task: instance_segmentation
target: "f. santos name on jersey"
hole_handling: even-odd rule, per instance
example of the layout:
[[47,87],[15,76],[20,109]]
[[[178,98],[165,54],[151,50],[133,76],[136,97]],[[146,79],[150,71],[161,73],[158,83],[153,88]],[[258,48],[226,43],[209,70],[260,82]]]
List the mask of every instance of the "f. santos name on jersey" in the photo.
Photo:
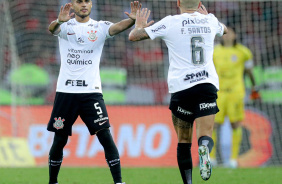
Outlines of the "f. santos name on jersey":
[[209,27],[189,27],[187,28],[181,28],[181,34],[206,34],[211,33],[211,28]]

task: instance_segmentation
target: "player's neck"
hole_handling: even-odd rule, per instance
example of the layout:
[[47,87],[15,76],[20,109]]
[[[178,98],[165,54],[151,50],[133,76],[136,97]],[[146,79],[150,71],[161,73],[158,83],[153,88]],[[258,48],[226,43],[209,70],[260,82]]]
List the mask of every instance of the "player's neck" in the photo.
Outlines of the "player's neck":
[[181,14],[186,13],[192,13],[197,12],[197,9],[186,9],[180,8],[180,10]]
[[181,15],[183,13],[194,13],[198,10],[195,8],[187,8],[179,7]]
[[76,15],[75,14],[75,18],[77,22],[81,23],[85,23],[89,21],[90,17],[89,16],[82,18]]
[[233,47],[234,46],[233,42],[224,42],[224,47]]

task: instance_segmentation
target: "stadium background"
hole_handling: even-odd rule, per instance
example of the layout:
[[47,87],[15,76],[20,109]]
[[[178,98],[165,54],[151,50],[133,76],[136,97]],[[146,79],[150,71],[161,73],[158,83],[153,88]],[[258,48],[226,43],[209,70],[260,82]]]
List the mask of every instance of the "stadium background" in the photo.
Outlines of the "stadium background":
[[[47,166],[48,151],[51,145],[53,134],[46,131],[46,127],[52,108],[60,62],[57,38],[52,36],[47,29],[49,23],[57,18],[59,7],[69,1],[65,0],[58,1],[54,0],[45,1],[29,0],[1,0],[0,5],[0,49],[0,167]],[[169,97],[167,90],[166,78],[168,66],[167,50],[165,44],[160,40],[132,43],[128,41],[129,30],[106,41],[101,60],[101,73],[104,96],[108,109],[114,137],[121,155],[121,159],[124,166],[151,167],[177,166],[176,155],[176,136],[172,126],[170,113],[168,109]],[[246,96],[246,119],[243,123],[244,127],[244,132],[239,161],[239,167],[255,167],[281,165],[282,161],[281,151],[282,131],[281,117],[282,103],[282,71],[281,67],[282,51],[282,20],[281,1],[217,1],[207,0],[203,1],[209,12],[214,14],[226,25],[234,27],[238,35],[238,40],[253,51],[255,66],[255,74],[262,97],[262,101],[252,102]],[[79,118],[73,128],[73,134],[64,152],[64,166],[99,166],[106,167],[102,148],[95,137],[91,137]],[[91,17],[96,20],[119,21],[126,17],[123,12],[129,11],[130,1],[93,0],[93,8]],[[170,14],[176,14],[178,10],[175,1],[155,0],[142,0],[143,6],[153,10],[150,18],[156,21]],[[226,123],[221,131],[221,145],[225,151],[219,155],[218,159],[220,163],[224,164],[229,153],[230,145],[230,127]],[[197,144],[194,140],[192,150],[194,165],[198,163]],[[246,81],[247,87],[250,81]]]

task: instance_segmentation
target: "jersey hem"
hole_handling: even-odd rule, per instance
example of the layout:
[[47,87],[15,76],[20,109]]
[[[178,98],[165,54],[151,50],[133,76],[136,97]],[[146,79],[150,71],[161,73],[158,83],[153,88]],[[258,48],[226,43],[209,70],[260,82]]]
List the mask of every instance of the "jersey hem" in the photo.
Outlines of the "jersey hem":
[[185,88],[176,90],[169,90],[169,93],[172,93],[170,94],[174,93],[188,89],[193,87],[199,84],[209,83],[210,84],[214,85],[219,92],[219,86],[218,88],[216,84],[215,86],[215,84],[208,81],[205,81],[197,83]]
[[69,92],[71,91],[56,90],[56,92],[69,93],[101,93],[102,95],[102,91],[73,91]]

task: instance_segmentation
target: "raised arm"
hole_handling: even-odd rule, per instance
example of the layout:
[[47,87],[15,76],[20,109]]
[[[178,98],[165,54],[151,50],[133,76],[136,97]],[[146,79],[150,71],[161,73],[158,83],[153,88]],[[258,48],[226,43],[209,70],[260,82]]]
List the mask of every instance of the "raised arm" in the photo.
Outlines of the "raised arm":
[[137,10],[141,8],[142,4],[137,1],[133,1],[135,2],[131,2],[131,13],[125,12],[124,12],[129,18],[121,21],[112,25],[109,30],[109,34],[112,36],[118,34],[131,27],[134,25],[136,18],[136,14]]
[[[203,4],[201,2],[200,6],[199,6],[197,11],[202,14],[207,15],[208,15],[208,12]],[[223,34],[227,34],[228,30],[226,26],[222,23],[220,23],[224,26],[224,30]]]
[[148,23],[147,22],[148,19],[150,14],[150,10],[148,11],[147,7],[146,9],[142,9],[142,11],[138,10],[137,9],[136,19],[135,28],[130,32],[129,36],[129,40],[132,41],[138,41],[150,38],[148,34],[147,33],[144,28],[148,27],[149,26],[155,22],[153,20]]
[[64,23],[65,22],[66,22],[71,19],[71,17],[75,14],[73,13],[70,14],[70,10],[72,5],[70,4],[72,3],[68,3],[64,6],[61,6],[60,12],[57,20],[52,21],[48,28],[48,29],[52,34],[56,34],[60,32],[60,25]]

